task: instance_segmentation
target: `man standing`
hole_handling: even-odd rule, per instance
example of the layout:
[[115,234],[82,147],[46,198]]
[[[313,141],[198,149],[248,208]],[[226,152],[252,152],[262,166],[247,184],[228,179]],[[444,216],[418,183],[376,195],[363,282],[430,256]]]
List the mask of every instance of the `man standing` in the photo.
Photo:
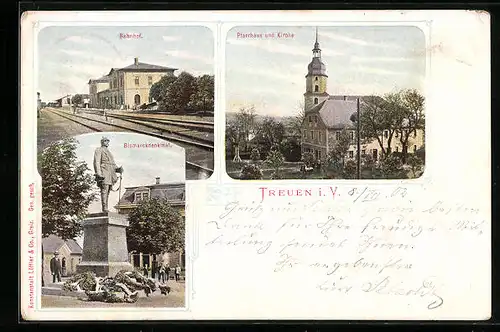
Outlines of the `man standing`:
[[178,264],[175,269],[175,279],[177,282],[181,280],[180,279],[181,268]]
[[55,251],[54,253],[54,257],[51,259],[50,264],[50,269],[51,273],[53,276],[53,283],[55,283],[57,278],[58,283],[59,282],[61,282],[61,271],[62,269],[58,251]]
[[113,186],[118,180],[116,173],[123,174],[123,168],[117,166],[111,153],[108,149],[109,143],[109,139],[104,136],[101,140],[101,146],[95,150],[94,157],[94,167],[97,184],[101,191],[101,196],[102,212],[108,212],[108,202],[109,194]]

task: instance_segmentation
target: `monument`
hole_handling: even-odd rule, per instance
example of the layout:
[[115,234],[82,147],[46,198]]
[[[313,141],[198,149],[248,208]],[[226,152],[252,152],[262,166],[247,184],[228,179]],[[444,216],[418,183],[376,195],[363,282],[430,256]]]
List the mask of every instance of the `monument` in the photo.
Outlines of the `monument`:
[[[95,150],[93,163],[95,172],[95,178],[101,194],[101,204],[102,212],[88,214],[82,223],[84,234],[82,260],[77,267],[77,273],[89,271],[93,272],[98,276],[114,276],[121,270],[133,271],[133,267],[129,261],[126,236],[126,228],[129,224],[126,216],[113,212],[109,212],[108,206],[109,194],[113,187],[118,181],[123,173],[123,168],[117,166],[111,153],[108,148],[110,140],[104,136],[101,140],[101,146]],[[120,177],[116,175],[120,173]]]

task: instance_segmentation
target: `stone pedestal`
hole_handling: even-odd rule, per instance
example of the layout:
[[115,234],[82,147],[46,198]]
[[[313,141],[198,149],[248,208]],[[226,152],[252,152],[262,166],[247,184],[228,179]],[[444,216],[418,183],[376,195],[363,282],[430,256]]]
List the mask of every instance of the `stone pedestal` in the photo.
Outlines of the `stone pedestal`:
[[84,234],[82,261],[77,266],[77,273],[92,271],[98,276],[114,276],[121,270],[133,271],[133,267],[129,261],[126,237],[126,228],[129,224],[126,216],[111,212],[99,213],[90,214],[82,222]]

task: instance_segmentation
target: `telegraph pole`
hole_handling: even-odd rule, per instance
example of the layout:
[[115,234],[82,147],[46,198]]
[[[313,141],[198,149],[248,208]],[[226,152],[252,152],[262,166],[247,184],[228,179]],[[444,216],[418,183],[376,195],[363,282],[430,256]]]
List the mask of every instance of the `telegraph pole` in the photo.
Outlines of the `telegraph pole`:
[[360,179],[361,177],[361,171],[360,152],[360,99],[358,96],[357,101],[357,119],[356,123],[357,127],[357,179]]

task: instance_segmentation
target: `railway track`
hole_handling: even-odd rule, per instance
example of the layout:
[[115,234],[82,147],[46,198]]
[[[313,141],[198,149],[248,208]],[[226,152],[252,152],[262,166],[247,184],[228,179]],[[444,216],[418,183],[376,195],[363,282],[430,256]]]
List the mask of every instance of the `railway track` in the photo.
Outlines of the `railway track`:
[[[213,140],[205,137],[209,134],[203,134],[203,132],[209,132],[212,136],[214,132],[213,123],[210,128],[206,124],[202,125],[182,124],[172,124],[160,119],[156,119],[141,117],[108,113],[106,117],[112,118],[142,126],[149,128],[161,133],[167,132],[171,135],[178,136],[213,146]],[[103,117],[102,112],[90,111],[85,110],[82,112],[87,113],[91,116],[96,116]],[[172,129],[172,126],[181,127],[187,129],[189,133],[178,131],[176,128]],[[93,121],[97,119],[89,119]],[[101,119],[96,121],[102,121]]]
[[[158,138],[169,141],[174,141],[184,148],[193,148],[202,149],[205,151],[213,151],[213,141],[211,145],[206,142],[198,142],[191,140],[170,136],[142,130],[121,125],[111,123],[95,119],[91,119],[80,115],[57,111],[53,109],[49,109],[49,111],[67,120],[78,124],[86,128],[96,132],[102,132],[107,131],[84,122],[84,121],[88,121],[97,123],[131,132],[138,133]],[[186,153],[186,165],[192,169],[196,169],[197,171],[202,172],[209,176],[213,173],[213,169],[188,160],[189,153]]]

